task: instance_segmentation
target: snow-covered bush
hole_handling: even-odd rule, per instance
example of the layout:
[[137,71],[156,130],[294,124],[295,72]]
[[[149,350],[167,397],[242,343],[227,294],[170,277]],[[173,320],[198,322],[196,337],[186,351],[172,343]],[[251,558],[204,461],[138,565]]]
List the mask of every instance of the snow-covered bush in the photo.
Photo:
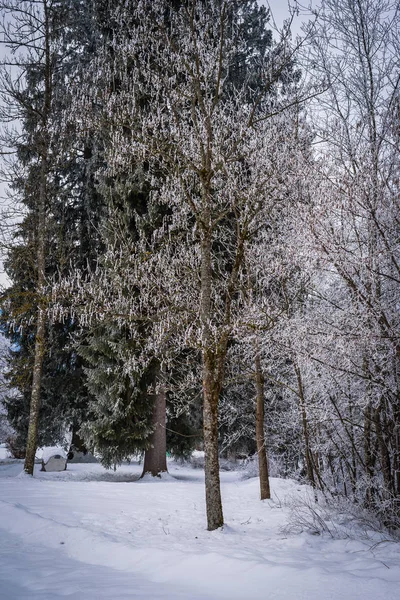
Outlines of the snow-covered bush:
[[[248,479],[260,476],[259,475],[259,468],[257,452],[242,462],[241,468],[243,472],[243,478]],[[283,458],[279,456],[272,455],[268,457],[269,475],[271,477],[282,477],[286,476],[285,466]]]
[[309,488],[306,493],[299,496],[289,498],[286,503],[290,510],[288,523],[284,528],[285,533],[298,533],[307,532],[313,535],[327,535],[335,539],[364,539],[379,543],[384,539],[400,541],[400,517],[396,522],[393,518],[394,510],[392,505],[382,507],[382,513],[378,514],[341,496],[331,497],[325,497],[319,492]]

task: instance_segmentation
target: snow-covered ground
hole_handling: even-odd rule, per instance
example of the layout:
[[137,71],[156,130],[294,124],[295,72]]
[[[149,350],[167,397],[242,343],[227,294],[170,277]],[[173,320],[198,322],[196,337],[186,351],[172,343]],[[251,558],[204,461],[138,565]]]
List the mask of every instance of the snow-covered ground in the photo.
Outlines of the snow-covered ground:
[[[5,443],[1,444],[0,445],[0,461],[2,461],[11,457],[11,455],[7,448]],[[1,470],[1,465],[2,463],[0,462],[0,468]],[[2,475],[1,471],[0,473],[0,477]]]
[[400,580],[399,544],[387,542],[375,544],[373,539],[332,539],[324,535],[284,533],[289,511],[285,504],[286,497],[304,495],[308,489],[289,480],[272,479],[273,500],[262,502],[258,501],[258,480],[243,480],[240,472],[221,472],[225,525],[222,531],[208,532],[205,527],[204,478],[202,471],[170,463],[170,475],[162,480],[137,480],[142,468],[137,465],[123,466],[115,472],[104,470],[99,464],[69,464],[67,471],[59,473],[41,473],[37,465],[34,479],[22,474],[22,462],[0,462],[0,600],[55,600],[62,598],[81,600],[205,600],[209,599],[252,600],[398,600]]

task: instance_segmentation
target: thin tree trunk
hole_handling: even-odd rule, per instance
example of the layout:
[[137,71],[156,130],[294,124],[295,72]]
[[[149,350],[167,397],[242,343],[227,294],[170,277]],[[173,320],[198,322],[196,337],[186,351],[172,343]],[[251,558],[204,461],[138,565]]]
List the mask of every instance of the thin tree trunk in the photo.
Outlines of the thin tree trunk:
[[47,162],[45,158],[42,159],[42,169],[39,193],[38,221],[37,226],[37,267],[38,271],[37,278],[37,293],[39,298],[36,329],[33,374],[27,442],[26,454],[24,466],[25,473],[33,476],[35,458],[37,446],[38,431],[40,407],[41,403],[41,386],[43,362],[45,351],[46,323],[47,319],[44,305],[43,292],[45,281],[45,252],[46,206],[47,172]]
[[374,420],[376,434],[379,447],[380,459],[383,477],[385,485],[387,491],[391,493],[393,492],[393,483],[391,475],[391,469],[390,458],[387,447],[384,437],[381,419],[382,403],[379,407],[374,410],[373,418]]
[[260,500],[269,499],[271,498],[270,490],[268,465],[265,442],[264,423],[265,409],[264,400],[264,377],[262,371],[258,345],[256,344],[255,364],[256,396],[256,439],[259,468],[260,492]]
[[[218,421],[218,409],[219,395],[222,383],[220,380],[222,375],[217,366],[218,358],[213,347],[213,341],[210,329],[211,309],[212,268],[211,255],[211,232],[204,227],[202,245],[201,282],[201,298],[200,315],[202,326],[203,363],[203,426],[205,461],[205,481],[207,524],[208,531],[215,530],[224,524],[223,518],[219,470]],[[206,221],[209,222],[210,218],[206,213]]]
[[365,500],[368,507],[372,502],[374,492],[372,484],[373,470],[373,463],[372,442],[371,438],[372,436],[371,425],[372,411],[371,404],[369,401],[364,411],[364,460],[367,479],[368,482],[366,492],[366,496]]
[[33,475],[35,458],[37,446],[39,415],[41,400],[41,388],[42,370],[45,347],[46,316],[44,311],[39,308],[35,345],[35,351],[32,388],[30,405],[29,424],[28,429],[26,453],[24,467],[25,474]]
[[38,215],[36,236],[37,242],[37,275],[36,290],[38,298],[38,306],[32,386],[26,456],[24,466],[25,473],[33,475],[38,433],[39,416],[41,401],[41,387],[43,363],[45,351],[46,322],[45,301],[43,296],[45,281],[46,255],[46,217],[48,164],[49,150],[49,144],[47,128],[51,110],[52,88],[52,71],[50,41],[50,21],[49,8],[47,0],[43,0],[44,22],[44,87],[42,119],[39,143],[39,151],[41,159],[40,166],[40,174],[38,194]]
[[154,430],[150,439],[150,447],[145,451],[145,455],[143,471],[141,477],[148,473],[155,477],[167,472],[166,451],[166,395],[162,370],[159,363],[155,369],[155,375],[154,380],[155,386],[153,410],[152,418]]
[[299,367],[296,365],[294,365],[294,369],[296,374],[298,386],[298,391],[300,403],[300,409],[302,422],[303,434],[305,446],[305,454],[307,471],[307,475],[308,479],[315,489],[316,485],[313,463],[310,446],[310,439],[308,426],[308,422],[305,403],[305,399],[302,379]]
[[213,370],[214,357],[211,352],[206,352],[204,357],[203,378],[203,427],[205,459],[205,480],[206,496],[207,528],[211,531],[221,527],[224,523],[223,519],[222,504],[220,488],[219,461],[218,430],[218,411],[219,389],[215,389],[214,375]]
[[394,493],[399,505],[398,509],[400,513],[400,503],[398,499],[400,498],[400,345],[396,344],[396,350],[394,360],[393,371],[397,385],[397,393],[392,403],[393,407],[393,431],[392,436],[393,442],[393,477]]
[[[352,404],[353,403],[349,402],[349,412],[351,425],[350,432],[349,432],[351,444],[352,464],[352,468],[349,472],[351,480],[352,490],[354,499],[356,495],[357,469],[356,450],[355,436],[354,433],[354,422]],[[360,454],[357,452],[358,456]]]

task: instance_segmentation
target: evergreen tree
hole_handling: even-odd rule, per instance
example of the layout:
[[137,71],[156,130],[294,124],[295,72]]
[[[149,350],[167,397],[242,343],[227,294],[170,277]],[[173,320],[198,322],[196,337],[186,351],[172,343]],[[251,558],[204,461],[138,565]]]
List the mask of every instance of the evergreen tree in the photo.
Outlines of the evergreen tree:
[[[152,354],[139,364],[136,359],[141,353],[138,343],[133,343],[122,325],[118,338],[115,315],[109,313],[99,328],[97,324],[89,327],[90,332],[78,347],[78,353],[86,359],[87,386],[96,399],[90,402],[90,410],[87,416],[88,421],[82,428],[80,432],[89,445],[94,445],[105,465],[117,464],[136,452],[145,449],[144,473],[148,471],[154,475],[167,469],[165,459],[167,443],[166,426],[166,402],[168,398],[169,412],[174,421],[174,441],[170,443],[174,454],[187,453],[192,431],[182,412],[178,418],[174,413],[169,397],[162,388],[166,383],[165,376],[159,378],[161,356]],[[161,225],[165,214],[165,208],[149,202],[149,187],[141,174],[143,167],[139,162],[134,173],[119,173],[117,178],[105,167],[99,174],[98,190],[107,206],[99,229],[104,246],[119,251],[134,245],[141,235],[151,238],[153,231]],[[90,110],[85,123],[96,138],[107,144],[108,131],[101,108],[110,91],[118,96],[119,82],[118,60],[113,49],[113,38],[118,36],[118,24],[114,21],[119,8],[108,8],[108,19],[104,21],[104,12],[102,12],[102,31],[100,42],[100,58],[95,55],[87,74],[84,98],[84,108],[93,88],[99,101],[97,105],[99,109]],[[115,263],[109,264],[106,253],[104,257],[99,254],[91,277],[95,278],[105,272],[110,273],[117,294],[137,296],[140,292],[138,287],[130,286],[128,278],[120,277]],[[126,392],[118,395],[116,412],[111,411],[115,387]],[[125,27],[135,14],[125,7]],[[181,442],[176,441],[181,425],[184,429]],[[146,337],[146,327],[142,324],[139,337]],[[125,419],[120,415],[135,414],[134,420]],[[106,389],[94,383],[101,380]],[[112,362],[113,379],[109,377]],[[106,402],[110,403],[109,410],[105,410]],[[98,78],[101,61],[101,79]],[[100,308],[100,320],[104,317]],[[117,438],[121,444],[121,449],[116,442]],[[107,434],[104,433],[107,419]],[[136,391],[129,393],[128,388]]]
[[94,399],[89,403],[89,414],[80,431],[88,447],[93,449],[100,455],[102,464],[107,467],[119,464],[131,458],[134,453],[141,452],[145,449],[152,430],[151,423],[152,406],[148,401],[145,385],[138,374],[129,369],[131,354],[135,352],[134,343],[129,337],[129,331],[123,339],[123,332],[119,329],[112,330],[112,326],[104,327],[90,334],[90,339],[81,349],[81,353],[86,359],[88,366],[85,370],[87,375],[86,384]]

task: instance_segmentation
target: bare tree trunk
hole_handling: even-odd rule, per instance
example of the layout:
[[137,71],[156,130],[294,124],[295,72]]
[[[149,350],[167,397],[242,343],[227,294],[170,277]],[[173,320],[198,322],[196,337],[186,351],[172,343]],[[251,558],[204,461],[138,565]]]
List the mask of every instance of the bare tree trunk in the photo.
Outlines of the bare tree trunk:
[[166,451],[166,394],[164,384],[164,378],[159,363],[155,369],[154,382],[155,386],[153,412],[152,418],[154,430],[150,439],[150,447],[145,451],[145,455],[143,471],[141,477],[148,473],[155,477],[167,472]]
[[382,412],[382,402],[374,411],[373,417],[379,450],[382,472],[385,485],[387,492],[393,493],[393,483],[391,473],[391,465],[390,458],[382,426],[382,420],[381,422]]
[[256,344],[255,364],[256,396],[256,439],[259,469],[260,491],[260,500],[270,499],[271,495],[270,493],[269,476],[268,464],[265,444],[264,421],[265,412],[264,397],[264,377],[262,371],[258,345]]
[[204,395],[203,418],[205,462],[205,477],[206,495],[207,527],[209,531],[214,530],[222,526],[224,522],[223,519],[222,504],[220,488],[219,461],[218,432],[218,406],[219,392],[215,391],[213,379],[208,358],[206,358],[204,368],[203,395]]
[[313,487],[315,488],[316,486],[315,476],[313,462],[310,446],[310,440],[307,415],[306,410],[304,391],[302,379],[299,367],[295,363],[294,368],[296,374],[298,386],[298,391],[300,403],[300,409],[302,422],[304,442],[305,444],[305,454],[307,471],[307,475],[308,479]]
[[52,90],[52,66],[50,42],[50,18],[48,0],[43,0],[44,54],[44,89],[42,119],[38,142],[39,151],[41,159],[40,168],[40,175],[38,195],[38,215],[36,236],[37,244],[37,276],[36,291],[38,299],[37,325],[36,329],[33,374],[26,456],[23,470],[29,475],[33,475],[36,450],[41,398],[41,388],[43,361],[45,352],[46,318],[44,292],[46,260],[46,219],[48,164],[49,151],[48,124],[51,110]]
[[372,409],[371,404],[369,401],[364,411],[364,460],[367,479],[368,483],[366,491],[366,496],[365,500],[368,507],[372,502],[374,492],[372,484],[373,470],[373,463],[372,440],[371,441],[372,433],[371,428],[372,413]]
[[34,363],[32,388],[30,405],[29,424],[28,429],[26,453],[24,467],[25,474],[33,475],[35,458],[37,446],[39,415],[41,400],[41,388],[42,368],[45,349],[46,316],[44,310],[39,309],[36,334]]
[[218,367],[218,357],[214,348],[210,329],[211,309],[212,266],[211,259],[211,232],[205,228],[203,233],[202,250],[201,281],[201,312],[203,355],[203,422],[205,461],[205,479],[207,526],[208,530],[215,530],[224,524],[223,518],[219,470],[218,421],[218,408],[219,396],[222,384],[221,379],[223,375]]
[[352,403],[350,401],[349,403],[350,427],[349,435],[351,443],[351,452],[352,464],[351,462],[352,467],[349,471],[351,481],[353,497],[355,497],[356,492],[357,472],[356,446],[355,440],[354,429],[354,423]]
[[43,290],[45,282],[46,210],[47,180],[47,159],[45,155],[42,159],[39,193],[37,232],[37,286],[38,306],[36,330],[33,373],[29,420],[26,454],[24,466],[25,473],[33,475],[38,433],[39,416],[41,401],[41,386],[43,362],[45,351],[46,321],[47,321],[43,296]]

